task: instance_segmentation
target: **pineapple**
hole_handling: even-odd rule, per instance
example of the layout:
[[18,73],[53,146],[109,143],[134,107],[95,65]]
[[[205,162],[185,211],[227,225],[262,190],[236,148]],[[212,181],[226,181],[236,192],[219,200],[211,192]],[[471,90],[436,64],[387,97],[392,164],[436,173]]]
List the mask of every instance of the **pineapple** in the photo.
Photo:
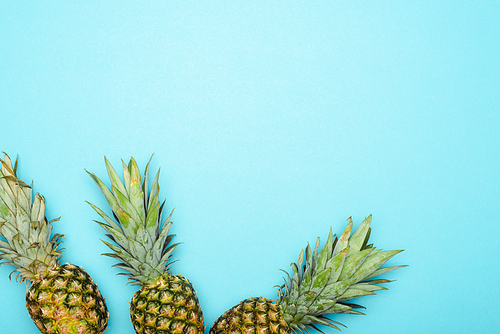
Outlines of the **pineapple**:
[[171,213],[162,224],[161,218],[164,202],[160,204],[159,197],[159,170],[148,193],[149,161],[146,166],[143,181],[136,162],[132,157],[127,166],[122,160],[124,183],[120,178],[105,156],[105,162],[111,183],[111,191],[94,173],[89,173],[105,196],[113,212],[116,222],[106,215],[101,209],[90,203],[92,207],[107,223],[96,222],[107,231],[112,243],[103,241],[114,253],[103,254],[121,261],[114,266],[126,271],[132,283],[141,287],[134,295],[130,305],[131,321],[136,332],[140,334],[153,333],[169,333],[202,334],[204,330],[203,316],[197,296],[190,282],[184,277],[169,272],[170,260],[173,251],[178,244],[170,244],[174,235],[168,233],[171,226]]
[[370,279],[376,276],[404,266],[398,266],[379,268],[387,261],[402,250],[384,251],[376,250],[371,244],[367,245],[370,232],[371,215],[351,234],[353,224],[350,217],[347,227],[339,238],[333,236],[331,230],[325,245],[318,251],[320,243],[319,237],[313,252],[310,246],[300,253],[297,263],[292,263],[293,276],[285,280],[285,284],[278,289],[278,298],[274,301],[261,297],[245,299],[218,318],[210,330],[209,334],[240,334],[244,333],[273,334],[283,334],[298,331],[309,333],[309,329],[319,330],[317,325],[324,325],[338,329],[342,324],[325,316],[333,313],[356,314],[364,314],[356,310],[363,306],[347,302],[354,298],[375,294],[374,291],[387,289],[376,284],[392,282],[385,279]]
[[52,333],[67,334],[71,333],[86,334],[94,334],[101,333],[106,329],[108,321],[108,313],[104,299],[90,276],[80,267],[70,264],[59,264],[62,251],[59,247],[64,235],[56,234],[51,238],[52,222],[57,219],[48,222],[45,216],[45,202],[44,197],[37,193],[33,200],[31,187],[16,177],[17,159],[13,168],[10,157],[5,153],[4,161],[0,159],[1,164],[0,177],[0,260],[8,261],[0,263],[16,267],[17,278],[28,285],[26,298],[28,311],[35,324],[42,333]]

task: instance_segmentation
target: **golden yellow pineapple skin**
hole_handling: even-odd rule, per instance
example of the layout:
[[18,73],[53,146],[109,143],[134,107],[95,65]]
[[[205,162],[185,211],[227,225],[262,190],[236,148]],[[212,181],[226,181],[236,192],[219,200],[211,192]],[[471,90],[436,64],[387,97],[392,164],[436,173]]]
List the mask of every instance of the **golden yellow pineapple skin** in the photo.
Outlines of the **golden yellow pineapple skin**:
[[280,306],[275,304],[273,301],[262,297],[257,297],[244,300],[232,308],[226,311],[222,316],[217,319],[210,330],[209,334],[291,334],[292,330],[282,316]]
[[80,267],[70,264],[64,264],[48,271],[46,275],[33,281],[27,292],[26,305],[32,319],[42,333],[47,334],[99,334],[104,332],[107,327],[109,315],[104,299],[90,276]]
[[204,334],[204,327],[203,316],[199,302],[191,283],[187,279],[180,275],[174,275],[166,273],[152,284],[142,286],[140,290],[135,293],[132,300],[130,309],[131,315],[131,321],[137,334]]

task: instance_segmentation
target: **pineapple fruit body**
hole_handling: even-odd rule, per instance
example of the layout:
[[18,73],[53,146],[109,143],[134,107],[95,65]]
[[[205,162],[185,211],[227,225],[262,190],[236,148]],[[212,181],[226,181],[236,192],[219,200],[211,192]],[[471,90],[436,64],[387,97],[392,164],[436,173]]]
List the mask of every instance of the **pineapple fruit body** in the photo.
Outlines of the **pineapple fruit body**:
[[82,268],[75,265],[65,264],[48,271],[46,275],[33,281],[27,292],[26,305],[32,319],[42,333],[47,334],[57,333],[62,334],[96,334],[101,333],[106,329],[108,318],[108,312],[105,302],[96,285],[91,278]]
[[271,300],[261,297],[245,299],[235,306],[228,310],[220,317],[216,320],[209,333],[210,334],[291,334],[292,330],[284,318],[281,311],[281,306],[276,304]]
[[132,284],[140,286],[140,290],[134,295],[130,307],[131,321],[137,334],[173,334],[177,333],[190,334],[203,334],[204,328],[202,313],[198,299],[190,282],[182,276],[172,274],[169,270],[172,254],[178,243],[171,244],[174,235],[169,233],[172,213],[163,221],[162,214],[165,202],[159,201],[159,169],[149,188],[149,161],[146,167],[143,180],[135,159],[131,158],[128,164],[123,163],[123,181],[105,157],[106,166],[111,183],[111,190],[94,173],[89,173],[104,195],[113,213],[114,220],[103,211],[94,205],[89,203],[105,222],[96,222],[107,231],[111,242],[103,241],[113,252],[102,254],[120,261],[114,266],[125,271]]
[[246,299],[223,314],[214,324],[210,330],[210,334],[284,334],[298,331],[309,333],[310,329],[319,330],[317,326],[322,325],[337,329],[344,325],[326,316],[334,313],[351,314],[364,314],[356,309],[364,308],[360,305],[348,302],[352,299],[373,294],[377,291],[386,289],[378,284],[392,282],[386,279],[371,279],[374,277],[402,267],[398,266],[380,268],[392,257],[401,252],[401,250],[383,251],[373,248],[373,244],[368,244],[371,228],[371,214],[360,225],[351,235],[354,222],[349,218],[347,227],[339,238],[335,237],[331,230],[325,245],[319,250],[320,238],[317,239],[314,249],[309,245],[300,254],[297,262],[291,264],[293,273],[285,278],[285,284],[278,288],[278,297],[275,302],[261,297]]
[[52,222],[60,219],[48,221],[45,215],[45,198],[37,192],[33,198],[32,187],[17,177],[16,173],[18,160],[14,164],[6,153],[4,159],[0,159],[0,265],[5,264],[15,267],[11,275],[17,273],[16,279],[27,284],[28,288],[26,298],[28,310],[32,319],[41,332],[45,334],[100,334],[106,329],[108,321],[108,312],[103,298],[90,276],[80,267],[69,264],[60,265],[60,257],[63,249],[58,249],[64,235],[58,234],[52,235]]
[[134,294],[131,304],[130,310],[131,314],[131,321],[137,334],[170,334],[174,333],[183,334],[190,334],[203,333],[204,329],[203,318],[199,302],[195,292],[191,284],[187,279],[180,275],[172,275],[167,273],[150,285],[144,286]]

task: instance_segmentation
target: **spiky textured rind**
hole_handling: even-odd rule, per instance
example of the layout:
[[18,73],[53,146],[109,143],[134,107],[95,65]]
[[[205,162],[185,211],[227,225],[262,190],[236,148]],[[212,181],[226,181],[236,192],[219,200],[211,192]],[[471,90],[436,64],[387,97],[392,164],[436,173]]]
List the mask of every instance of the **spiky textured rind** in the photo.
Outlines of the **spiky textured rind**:
[[106,329],[109,316],[105,301],[91,277],[80,267],[69,264],[64,264],[48,271],[48,274],[33,281],[26,294],[27,308],[31,317],[41,332],[45,334],[100,334]]
[[185,278],[180,275],[171,275],[167,273],[152,284],[143,287],[134,294],[130,308],[132,325],[138,334],[202,334],[204,330],[203,315],[195,292],[190,282]]
[[292,329],[282,315],[281,306],[277,305],[271,300],[261,297],[244,299],[238,304],[225,312],[222,316],[217,319],[208,334],[292,334]]
[[7,261],[0,263],[12,266],[16,268],[13,273],[17,272],[21,281],[27,283],[35,278],[37,274],[44,273],[50,268],[58,264],[61,252],[58,248],[64,235],[56,234],[51,238],[52,222],[59,219],[47,221],[45,214],[45,198],[37,193],[33,201],[32,188],[16,176],[17,158],[13,168],[10,157],[5,153],[4,160],[0,159],[1,164],[0,175],[0,260]]
[[[325,316],[333,313],[356,314],[364,314],[354,309],[363,308],[359,305],[346,302],[354,298],[375,294],[374,291],[387,289],[376,284],[387,283],[391,281],[384,279],[377,279],[371,280],[372,277],[403,267],[399,266],[381,268],[382,265],[401,250],[381,252],[368,243],[370,232],[371,214],[360,225],[351,236],[353,224],[349,217],[347,226],[340,238],[334,237],[331,230],[323,249],[318,250],[321,241],[318,237],[314,250],[308,245],[305,250],[300,253],[297,263],[291,263],[293,276],[285,280],[285,284],[278,289],[278,297],[274,304],[270,301],[261,297],[245,300],[222,315],[214,324],[210,330],[210,334],[260,333],[265,334],[282,334],[284,326],[277,328],[270,326],[262,326],[261,318],[268,318],[279,319],[288,325],[289,331],[300,331],[307,332],[311,329],[319,330],[316,325],[324,325],[338,329],[342,324]],[[270,310],[264,313],[262,305],[275,305],[266,307]]]
[[154,282],[164,274],[171,263],[170,259],[173,251],[178,244],[169,245],[174,235],[168,234],[171,225],[170,214],[162,224],[161,218],[164,202],[160,205],[159,196],[159,170],[148,193],[149,161],[146,167],[143,181],[136,162],[132,157],[128,165],[123,164],[124,183],[120,178],[108,160],[105,158],[108,175],[111,181],[111,191],[94,173],[88,173],[104,194],[113,212],[116,222],[108,216],[100,209],[93,204],[89,203],[94,209],[106,222],[96,222],[108,232],[107,236],[111,239],[113,243],[102,241],[114,252],[103,254],[121,261],[115,266],[126,271],[133,284],[144,285]]

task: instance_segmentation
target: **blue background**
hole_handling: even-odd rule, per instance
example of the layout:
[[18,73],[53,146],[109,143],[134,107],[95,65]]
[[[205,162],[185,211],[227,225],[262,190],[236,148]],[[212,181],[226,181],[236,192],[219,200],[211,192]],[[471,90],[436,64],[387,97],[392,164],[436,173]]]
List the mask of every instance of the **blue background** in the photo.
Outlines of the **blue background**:
[[[53,230],[66,235],[64,261],[81,265],[91,274],[105,296],[111,313],[109,334],[133,334],[127,306],[136,288],[127,285],[126,276],[116,276],[115,260],[99,255],[108,249],[99,239],[106,233],[91,220],[99,218],[84,200],[106,208],[105,200],[83,168],[105,179],[104,154],[116,165],[134,155],[142,170],[153,152],[152,169],[161,168],[161,197],[167,199],[166,213],[175,207],[172,231],[181,244],[175,252],[172,270],[189,278],[197,290],[208,329],[223,312],[247,296],[277,297],[274,285],[282,283],[280,268],[287,270],[305,244],[327,236],[330,226],[339,234],[352,214],[356,227],[368,214],[373,214],[372,240],[380,249],[406,249],[387,264],[411,266],[383,276],[398,280],[376,295],[358,300],[366,309],[367,316],[340,315],[333,318],[349,326],[343,333],[498,333],[500,174],[500,5],[496,2],[427,1],[411,2],[392,1],[242,2],[108,2],[5,2],[0,2],[0,150],[21,158],[18,174],[47,198],[47,218],[63,217]],[[38,333],[25,308],[25,286],[8,279],[11,268],[0,267],[0,333]]]

